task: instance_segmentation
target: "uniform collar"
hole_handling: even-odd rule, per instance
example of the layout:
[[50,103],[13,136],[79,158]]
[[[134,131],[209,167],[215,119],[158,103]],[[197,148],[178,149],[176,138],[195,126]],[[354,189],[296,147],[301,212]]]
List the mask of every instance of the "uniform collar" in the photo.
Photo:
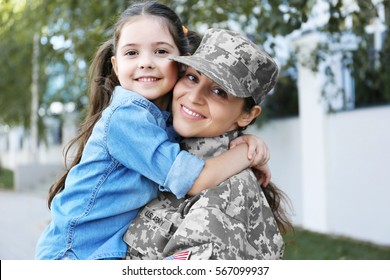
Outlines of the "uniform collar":
[[235,130],[216,137],[208,137],[188,138],[181,140],[181,148],[196,156],[201,159],[205,160],[211,157],[216,156],[227,150],[231,141],[239,136],[239,131]]

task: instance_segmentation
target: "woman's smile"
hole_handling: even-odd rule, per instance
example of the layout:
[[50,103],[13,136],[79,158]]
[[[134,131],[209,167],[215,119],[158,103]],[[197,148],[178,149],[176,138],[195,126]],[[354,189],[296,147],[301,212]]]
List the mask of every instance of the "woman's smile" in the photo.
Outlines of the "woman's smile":
[[203,115],[194,111],[182,104],[181,105],[182,113],[186,116],[187,116],[194,119],[205,119],[207,118]]

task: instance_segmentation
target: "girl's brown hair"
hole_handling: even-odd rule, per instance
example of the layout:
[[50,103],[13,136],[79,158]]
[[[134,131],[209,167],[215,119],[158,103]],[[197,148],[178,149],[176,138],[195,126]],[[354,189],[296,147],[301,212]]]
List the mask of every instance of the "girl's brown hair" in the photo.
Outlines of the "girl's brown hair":
[[63,190],[65,186],[65,181],[70,169],[74,166],[79,163],[86,143],[90,136],[94,126],[101,116],[103,110],[109,105],[115,86],[119,85],[119,81],[113,70],[111,58],[116,52],[116,47],[120,37],[122,28],[124,25],[138,16],[153,16],[161,18],[162,22],[165,23],[180,52],[180,55],[186,55],[190,50],[187,38],[184,33],[182,22],[175,12],[166,6],[155,2],[146,2],[132,5],[122,13],[114,27],[114,33],[113,37],[101,45],[96,53],[89,70],[89,102],[87,115],[78,135],[68,144],[65,150],[65,159],[67,159],[71,148],[76,147],[76,152],[74,157],[69,166],[65,160],[66,171],[51,187],[49,191],[48,206],[50,207],[54,196]]

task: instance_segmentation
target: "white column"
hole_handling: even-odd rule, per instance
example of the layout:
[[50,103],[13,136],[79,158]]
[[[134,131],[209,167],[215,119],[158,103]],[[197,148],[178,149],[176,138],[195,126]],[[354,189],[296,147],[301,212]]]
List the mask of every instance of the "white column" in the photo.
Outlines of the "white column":
[[306,229],[323,232],[327,232],[327,205],[326,174],[325,132],[325,111],[321,93],[322,91],[323,80],[321,74],[311,71],[310,62],[314,60],[310,57],[311,53],[316,47],[320,39],[319,33],[309,33],[294,41],[295,46],[298,58],[298,81],[299,103],[299,114],[301,135],[302,155],[302,215],[303,213],[302,226]]

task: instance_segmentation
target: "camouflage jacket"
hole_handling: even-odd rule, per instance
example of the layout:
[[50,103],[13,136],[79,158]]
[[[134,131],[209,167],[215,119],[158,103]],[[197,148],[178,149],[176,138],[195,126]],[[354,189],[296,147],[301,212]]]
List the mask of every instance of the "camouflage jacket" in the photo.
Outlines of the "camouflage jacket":
[[[251,169],[247,169],[230,178],[216,187],[203,191],[197,196],[180,199],[169,193],[162,193],[154,200],[144,207],[125,233],[124,240],[128,245],[127,259],[163,259],[179,252],[186,251],[189,259],[279,259],[283,257],[284,243],[269,205]],[[219,154],[228,149],[229,141],[238,136],[238,131],[214,138],[197,138],[185,139],[182,143],[189,152],[201,158],[206,159]]]

